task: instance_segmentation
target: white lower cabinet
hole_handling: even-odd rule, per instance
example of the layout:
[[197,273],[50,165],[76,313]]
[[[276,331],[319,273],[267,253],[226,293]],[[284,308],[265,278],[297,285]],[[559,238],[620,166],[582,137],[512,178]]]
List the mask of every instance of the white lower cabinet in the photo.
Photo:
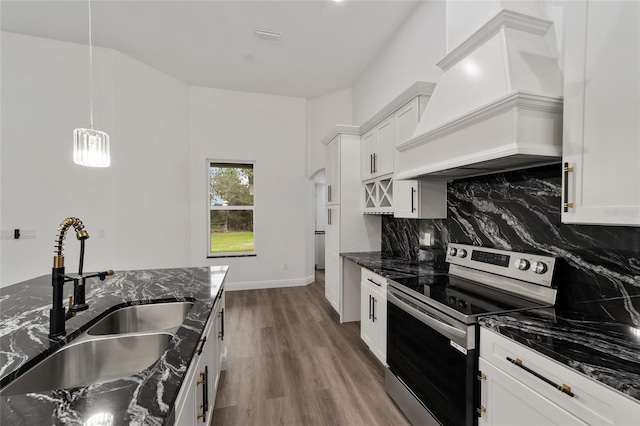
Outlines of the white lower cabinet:
[[362,267],[361,274],[361,337],[373,353],[382,363],[386,365],[386,345],[387,323],[387,299],[386,295],[387,287],[387,283],[386,279]]
[[496,425],[514,426],[521,425],[640,425],[640,402],[603,385],[541,354],[485,328],[481,328],[479,368],[480,391],[479,426]]
[[325,228],[325,297],[339,314],[340,310],[340,290],[341,274],[339,249],[340,249],[340,205],[327,206],[327,212]]
[[196,352],[186,373],[185,378],[176,400],[175,409],[176,416],[175,425],[180,426],[205,424],[209,426],[212,417],[221,370],[225,369],[226,349],[224,342],[224,308],[225,304],[223,291],[221,296],[216,302],[197,347]]
[[553,403],[543,396],[481,358],[479,358],[479,369],[486,378],[482,384],[482,406],[485,410],[479,420],[479,426],[486,425],[502,425],[506,426],[525,425],[537,426],[542,425],[587,425],[559,406]]

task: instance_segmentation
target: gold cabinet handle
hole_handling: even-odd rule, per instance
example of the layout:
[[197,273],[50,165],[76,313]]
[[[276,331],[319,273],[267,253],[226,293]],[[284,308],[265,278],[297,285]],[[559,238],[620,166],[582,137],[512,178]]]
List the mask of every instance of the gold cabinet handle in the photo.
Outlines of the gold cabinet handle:
[[506,357],[507,360],[515,365],[529,373],[548,384],[552,386],[571,397],[574,397],[575,395],[571,390],[571,386],[565,384],[559,385],[535,371],[523,365],[523,361],[518,358],[513,359],[509,357]]
[[200,339],[199,338],[200,347],[198,348],[196,348],[196,353],[199,355],[201,355],[205,344],[206,342],[206,336]]
[[569,208],[573,208],[574,204],[569,202],[569,173],[574,172],[574,167],[570,167],[568,162],[565,162],[563,167],[564,175],[563,201],[563,211],[568,213]]

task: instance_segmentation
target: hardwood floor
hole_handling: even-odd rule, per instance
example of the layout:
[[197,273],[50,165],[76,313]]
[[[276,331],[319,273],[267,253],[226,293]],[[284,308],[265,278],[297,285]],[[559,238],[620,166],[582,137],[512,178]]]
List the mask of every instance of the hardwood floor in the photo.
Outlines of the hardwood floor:
[[360,338],[359,323],[340,324],[338,316],[324,297],[324,271],[317,271],[315,282],[305,287],[297,287],[231,292],[226,293],[225,326],[225,338],[228,349],[228,368],[223,374],[216,399],[213,417],[213,425],[409,425],[407,420],[384,390],[384,372],[383,367]]

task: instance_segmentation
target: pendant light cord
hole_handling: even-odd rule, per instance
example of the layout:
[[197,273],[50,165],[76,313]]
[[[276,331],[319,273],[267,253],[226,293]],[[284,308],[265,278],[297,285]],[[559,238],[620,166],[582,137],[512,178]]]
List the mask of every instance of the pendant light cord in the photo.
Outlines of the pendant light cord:
[[88,0],[89,25],[89,59],[90,79],[89,83],[90,97],[90,127],[93,131],[94,128],[93,113],[93,83],[92,85],[93,77],[93,69],[92,34],[92,23],[91,4],[91,0]]

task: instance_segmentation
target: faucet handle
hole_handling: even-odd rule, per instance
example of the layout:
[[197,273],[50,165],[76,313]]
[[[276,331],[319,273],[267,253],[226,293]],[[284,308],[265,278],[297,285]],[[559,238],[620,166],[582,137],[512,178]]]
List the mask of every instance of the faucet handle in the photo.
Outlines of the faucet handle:
[[108,270],[103,272],[99,272],[98,275],[100,280],[102,281],[108,276],[114,275],[114,271],[111,269]]
[[70,295],[69,297],[68,308],[69,310],[66,316],[73,317],[75,317],[77,311],[73,308],[75,308],[75,306],[73,303],[73,296]]

